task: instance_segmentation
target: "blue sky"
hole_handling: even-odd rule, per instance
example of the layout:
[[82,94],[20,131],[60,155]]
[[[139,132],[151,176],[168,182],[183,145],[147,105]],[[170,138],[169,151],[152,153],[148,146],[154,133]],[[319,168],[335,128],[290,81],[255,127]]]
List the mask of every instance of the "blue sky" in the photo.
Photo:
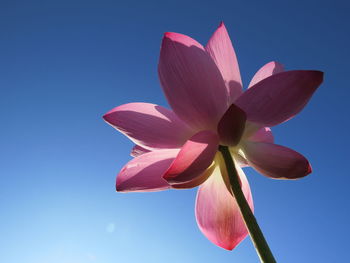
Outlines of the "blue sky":
[[302,113],[295,118],[273,129],[277,143],[290,147],[304,154],[313,165],[313,173],[304,179],[296,181],[276,181],[265,178],[250,169],[246,169],[255,202],[256,216],[278,262],[345,262],[348,257],[349,211],[348,189],[350,181],[347,165],[349,161],[349,116],[348,101],[350,94],[348,85],[349,67],[349,4],[345,1],[88,1],[36,1],[0,0],[0,7],[0,109],[1,130],[0,143],[0,212],[0,261],[8,263],[36,263],[195,262],[259,262],[249,237],[232,252],[216,247],[203,236],[197,227],[194,215],[195,190],[137,194],[118,194],[114,190],[115,177],[121,167],[130,159],[129,153],[132,143],[103,122],[101,116],[113,107],[129,102],[151,102],[166,106],[157,75],[157,64],[162,34],[167,31],[185,33],[205,44],[221,20],[224,21],[234,43],[245,86],[259,66],[274,59],[283,63],[287,69],[317,69],[325,72],[325,81]]

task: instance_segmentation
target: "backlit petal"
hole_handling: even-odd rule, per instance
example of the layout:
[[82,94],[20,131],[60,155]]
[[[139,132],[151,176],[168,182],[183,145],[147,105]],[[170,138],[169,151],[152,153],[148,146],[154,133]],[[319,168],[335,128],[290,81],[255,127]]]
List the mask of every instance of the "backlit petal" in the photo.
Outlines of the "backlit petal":
[[256,74],[253,77],[248,87],[249,88],[251,87],[262,80],[270,76],[284,71],[284,68],[282,64],[281,64],[277,62],[273,61],[266,64],[258,70]]
[[144,192],[165,190],[170,188],[169,184],[165,181],[162,177],[171,164],[175,158],[179,150],[175,149],[170,150],[158,150],[151,152],[143,154],[133,159],[124,166],[121,170],[117,177],[116,186],[117,191],[126,192]]
[[247,119],[262,126],[270,127],[283,122],[291,118],[302,110],[323,80],[323,73],[319,71],[288,71],[276,74],[264,79],[256,84],[239,97],[235,104],[245,111],[247,115]]
[[110,111],[103,116],[106,122],[131,139],[132,141],[146,149],[169,148],[180,148],[186,140],[193,134],[192,130],[171,111],[163,107],[154,104],[144,103],[128,103],[115,108]]
[[249,137],[247,139],[248,141],[257,142],[263,142],[272,143],[274,142],[274,138],[271,129],[267,127],[263,127],[261,128]]
[[158,68],[160,81],[168,101],[170,105],[176,114],[189,125],[198,129],[215,129],[220,118],[228,107],[227,98],[228,96],[222,76],[216,65],[209,55],[199,43],[190,37],[176,33],[166,33],[163,39]]
[[246,141],[244,144],[243,149],[246,158],[250,166],[251,166],[259,172],[266,176],[276,179],[297,179],[305,176],[311,173],[312,169],[308,161],[304,156],[297,152],[293,150],[286,147],[270,143],[256,142],[250,142]]
[[215,164],[213,161],[212,163],[203,173],[199,175],[195,178],[190,181],[184,183],[172,184],[171,187],[175,189],[188,189],[196,187],[204,183],[212,173],[214,168],[215,168]]
[[[217,165],[213,171],[213,173],[200,187],[197,194],[196,205],[196,217],[199,228],[210,241],[219,246],[228,250],[232,250],[234,248],[247,236],[248,232],[235,199],[227,189],[221,174],[219,165]],[[253,210],[253,202],[249,185],[246,177],[242,170],[236,165],[237,170],[242,184],[242,190],[252,210]]]
[[242,93],[242,84],[239,67],[235,52],[226,28],[223,22],[219,26],[212,36],[209,41],[205,48],[212,58],[216,64],[220,71],[222,75],[229,93],[229,104],[233,103],[234,100],[239,97]]
[[178,184],[190,183],[192,181],[198,182],[197,181],[201,182],[200,178],[203,174],[203,173],[212,163],[218,148],[219,139],[217,135],[211,131],[201,131],[193,136],[186,142],[165,174],[164,177],[168,182],[170,184],[175,186]]

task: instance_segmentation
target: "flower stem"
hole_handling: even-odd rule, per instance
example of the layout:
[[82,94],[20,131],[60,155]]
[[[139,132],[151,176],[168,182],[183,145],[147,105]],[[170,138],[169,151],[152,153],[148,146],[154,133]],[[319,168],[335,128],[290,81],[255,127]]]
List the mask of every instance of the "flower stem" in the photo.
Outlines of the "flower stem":
[[221,146],[220,144],[219,149],[224,159],[230,182],[232,192],[236,200],[245,223],[248,230],[251,238],[261,262],[264,263],[276,263],[272,253],[254,216],[250,208],[242,191],[238,177],[237,170],[235,169],[235,165],[229,150],[227,146]]

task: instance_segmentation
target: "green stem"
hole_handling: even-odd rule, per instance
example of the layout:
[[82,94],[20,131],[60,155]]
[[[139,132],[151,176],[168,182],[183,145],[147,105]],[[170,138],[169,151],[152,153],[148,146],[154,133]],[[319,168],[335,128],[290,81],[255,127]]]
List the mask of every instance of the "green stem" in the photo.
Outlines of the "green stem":
[[229,150],[227,146],[221,146],[220,144],[219,149],[224,159],[230,182],[232,192],[236,200],[245,223],[248,230],[253,243],[258,254],[261,262],[266,263],[276,263],[276,262],[268,245],[258,224],[250,208],[242,191],[238,177],[237,170],[235,169],[235,165]]

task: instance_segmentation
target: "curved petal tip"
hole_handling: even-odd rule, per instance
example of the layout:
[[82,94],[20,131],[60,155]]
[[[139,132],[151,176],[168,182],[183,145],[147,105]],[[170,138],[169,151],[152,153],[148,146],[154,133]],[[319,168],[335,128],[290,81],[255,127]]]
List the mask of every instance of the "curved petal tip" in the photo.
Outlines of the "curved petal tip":
[[[247,236],[248,232],[235,199],[228,190],[224,181],[222,172],[227,173],[221,170],[218,164],[213,171],[211,176],[200,187],[197,194],[195,214],[199,228],[206,237],[212,242],[218,246],[228,250],[232,250]],[[242,185],[242,190],[250,206],[253,212],[254,207],[249,184],[243,172],[240,168],[236,168]]]
[[244,152],[249,164],[256,170],[266,176],[275,179],[297,179],[302,178],[306,176],[312,172],[312,168],[308,160],[304,156],[297,152],[289,148],[271,143],[259,142],[252,142],[246,141],[244,144]]
[[177,149],[170,150],[159,150],[142,154],[135,158],[130,161],[122,168],[117,177],[116,184],[116,190],[119,192],[144,192],[159,191],[169,189],[170,185],[161,177],[169,167],[172,162],[175,158],[178,152]]
[[163,176],[164,179],[170,184],[175,186],[176,184],[182,185],[191,182],[196,182],[200,183],[204,181],[199,178],[201,178],[205,170],[211,165],[217,151],[219,140],[218,136],[211,131],[201,131],[190,138],[184,145],[177,156]]
[[286,121],[290,119],[300,112],[306,105],[323,80],[323,72],[312,70],[294,70],[292,71],[287,71],[272,75],[258,82],[250,88],[242,95],[238,99],[235,103],[246,112],[248,120],[263,126],[271,127]]

